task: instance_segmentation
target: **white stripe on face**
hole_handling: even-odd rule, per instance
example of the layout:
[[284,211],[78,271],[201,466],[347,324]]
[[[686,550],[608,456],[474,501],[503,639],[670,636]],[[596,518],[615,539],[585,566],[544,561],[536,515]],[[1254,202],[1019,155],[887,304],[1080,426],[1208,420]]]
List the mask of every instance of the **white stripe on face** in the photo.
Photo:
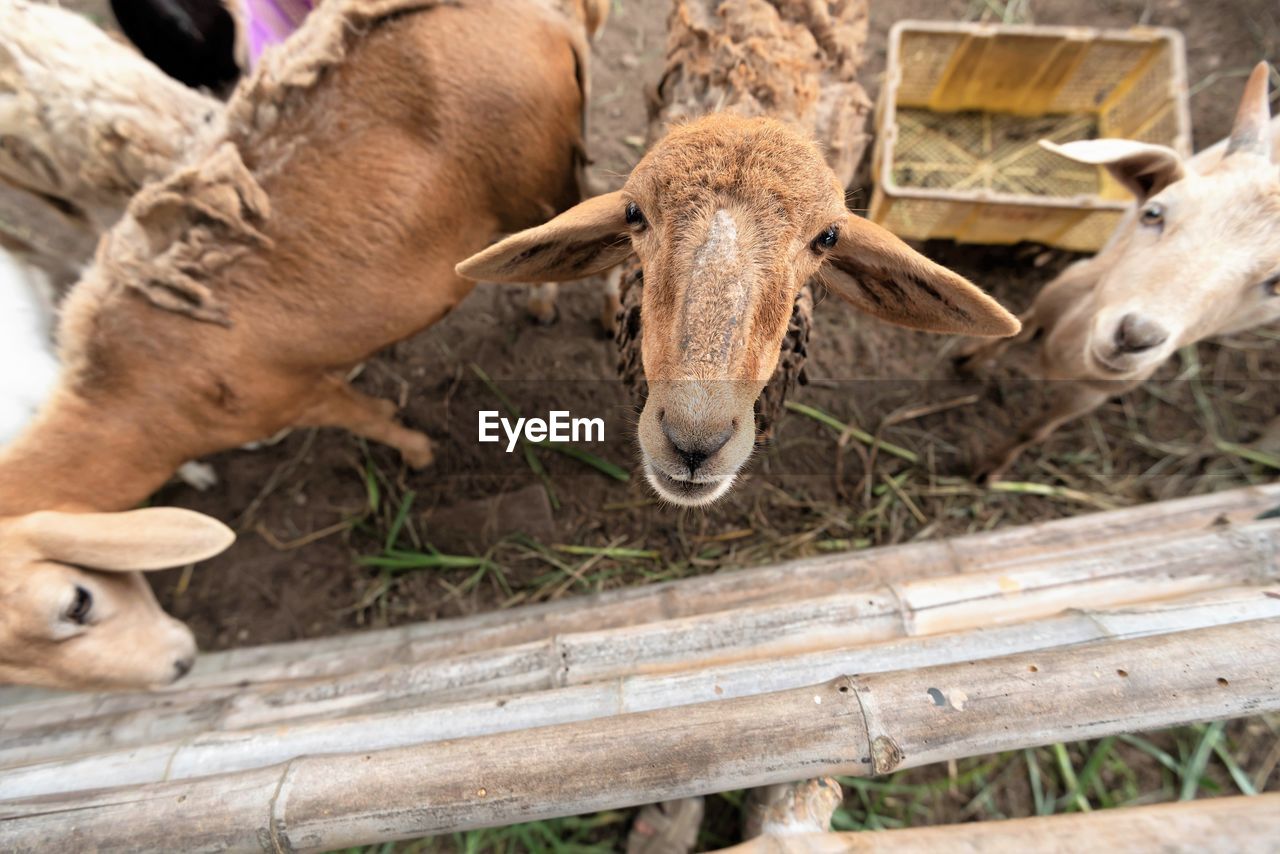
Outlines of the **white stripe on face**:
[[705,241],[694,254],[694,264],[692,275],[697,278],[709,267],[717,267],[736,259],[738,239],[736,223],[733,218],[724,208],[717,210],[711,221]]
[[718,209],[712,217],[704,242],[695,250],[681,318],[681,344],[687,361],[726,363],[732,352],[743,312],[748,309],[750,289],[747,278],[740,274],[738,228],[732,216],[726,209]]

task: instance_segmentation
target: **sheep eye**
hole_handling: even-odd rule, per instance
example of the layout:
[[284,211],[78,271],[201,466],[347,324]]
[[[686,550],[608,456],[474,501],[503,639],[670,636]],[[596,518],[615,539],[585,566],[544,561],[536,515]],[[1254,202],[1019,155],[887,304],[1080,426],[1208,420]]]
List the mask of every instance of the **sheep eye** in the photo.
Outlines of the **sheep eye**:
[[1280,274],[1276,274],[1263,283],[1263,287],[1266,294],[1273,297],[1280,296]]
[[629,202],[626,206],[624,214],[626,223],[630,226],[638,230],[642,230],[646,224],[646,220],[644,215],[635,202]]
[[816,253],[820,254],[830,249],[836,245],[839,237],[839,230],[834,226],[830,226],[820,233],[811,243],[811,249]]
[[75,596],[64,616],[67,621],[83,625],[87,623],[89,614],[93,605],[93,596],[86,588],[77,585],[75,589]]
[[1165,209],[1163,205],[1154,202],[1147,205],[1141,210],[1140,219],[1143,225],[1155,227],[1163,224],[1165,217]]

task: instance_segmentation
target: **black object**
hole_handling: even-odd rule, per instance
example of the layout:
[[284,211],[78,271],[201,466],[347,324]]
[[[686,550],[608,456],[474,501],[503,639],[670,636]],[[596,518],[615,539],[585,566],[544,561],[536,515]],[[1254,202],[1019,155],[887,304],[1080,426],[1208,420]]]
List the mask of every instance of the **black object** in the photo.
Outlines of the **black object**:
[[222,0],[110,0],[110,4],[122,31],[147,58],[169,75],[189,86],[217,91],[234,83],[241,74],[235,60],[236,26]]

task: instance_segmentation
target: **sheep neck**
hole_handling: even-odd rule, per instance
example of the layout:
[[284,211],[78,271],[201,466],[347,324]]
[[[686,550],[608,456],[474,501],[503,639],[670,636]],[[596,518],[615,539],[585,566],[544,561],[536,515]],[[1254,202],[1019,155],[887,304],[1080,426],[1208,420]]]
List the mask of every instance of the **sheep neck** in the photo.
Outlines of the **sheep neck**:
[[20,515],[41,510],[88,511],[117,511],[135,508],[166,482],[183,460],[168,454],[155,429],[145,429],[120,408],[94,404],[64,390],[57,393],[29,427],[14,442],[0,452],[0,517]]

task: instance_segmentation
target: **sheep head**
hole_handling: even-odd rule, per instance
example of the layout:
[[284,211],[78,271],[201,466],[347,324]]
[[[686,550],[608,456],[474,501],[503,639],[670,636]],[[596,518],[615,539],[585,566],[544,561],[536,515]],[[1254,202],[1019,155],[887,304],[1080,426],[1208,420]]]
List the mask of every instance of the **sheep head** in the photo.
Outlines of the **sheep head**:
[[1280,318],[1280,173],[1274,160],[1275,130],[1270,129],[1266,63],[1260,63],[1249,78],[1231,135],[1221,153],[1214,148],[1188,163],[1173,149],[1133,140],[1102,139],[1043,146],[1075,161],[1105,166],[1135,197],[1137,206],[1092,264],[1101,272],[1098,282],[1085,299],[1071,306],[1049,344],[1055,354],[1052,362],[1078,366],[1078,373],[1113,380],[1143,380],[1179,348],[1208,336],[1240,331]]
[[637,165],[620,191],[588,200],[546,224],[512,236],[457,266],[460,275],[491,281],[549,281],[579,278],[607,269],[635,252],[643,265],[642,358],[649,394],[637,430],[647,479],[659,495],[678,505],[706,505],[726,493],[751,453],[755,435],[753,404],[774,370],[796,294],[808,278],[815,277],[835,293],[873,316],[907,327],[943,333],[1005,337],[1018,332],[1019,322],[973,284],[921,256],[891,234],[846,210],[843,189],[812,139],[778,120],[714,114],[671,130]]
[[0,520],[0,653],[0,681],[73,689],[102,688],[148,688],[166,685],[188,673],[197,650],[190,629],[162,611],[141,572],[195,563],[220,553],[232,543],[235,535],[221,523],[195,512],[174,508],[150,508],[120,513],[76,513],[45,511]]

